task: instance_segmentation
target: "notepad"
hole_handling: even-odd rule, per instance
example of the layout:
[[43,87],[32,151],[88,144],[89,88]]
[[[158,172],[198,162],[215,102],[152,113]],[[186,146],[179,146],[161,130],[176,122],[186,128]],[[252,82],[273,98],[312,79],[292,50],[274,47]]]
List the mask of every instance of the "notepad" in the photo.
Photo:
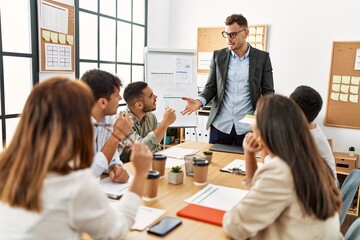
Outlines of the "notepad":
[[120,196],[124,194],[128,189],[133,179],[133,176],[130,176],[128,182],[126,183],[117,183],[113,182],[111,178],[109,177],[100,180],[100,187],[103,191],[105,193],[111,195]]
[[216,209],[224,211],[227,211],[233,208],[248,192],[247,190],[242,190],[242,189],[226,187],[212,184],[208,184],[208,185],[189,198],[185,200],[186,203],[193,204]]
[[198,205],[190,204],[185,207],[179,211],[177,213],[178,216],[184,217],[213,224],[220,226],[222,226],[222,220],[225,213],[225,211],[207,207],[202,206]]

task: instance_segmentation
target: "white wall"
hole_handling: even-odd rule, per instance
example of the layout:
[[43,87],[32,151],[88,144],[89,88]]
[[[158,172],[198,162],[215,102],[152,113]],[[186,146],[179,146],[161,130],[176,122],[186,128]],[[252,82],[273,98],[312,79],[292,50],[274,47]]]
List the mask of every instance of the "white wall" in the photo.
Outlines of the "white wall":
[[[360,32],[359,28],[360,18],[360,0],[349,0],[345,1],[325,0],[315,1],[305,0],[301,1],[259,0],[252,1],[236,0],[149,0],[149,13],[148,46],[179,48],[190,49],[196,49],[198,27],[212,27],[223,26],[225,18],[233,13],[241,13],[247,18],[250,25],[257,24],[268,24],[268,36],[267,49],[270,53],[273,66],[275,90],[278,94],[289,95],[298,85],[308,85],[320,92],[324,101],[324,106],[316,121],[323,129],[328,137],[334,140],[334,151],[342,151],[347,152],[348,146],[355,146],[356,152],[360,154],[360,130],[325,126],[323,125],[326,108],[326,102],[329,79],[332,45],[332,41],[360,41]],[[169,14],[164,13],[168,7]]]

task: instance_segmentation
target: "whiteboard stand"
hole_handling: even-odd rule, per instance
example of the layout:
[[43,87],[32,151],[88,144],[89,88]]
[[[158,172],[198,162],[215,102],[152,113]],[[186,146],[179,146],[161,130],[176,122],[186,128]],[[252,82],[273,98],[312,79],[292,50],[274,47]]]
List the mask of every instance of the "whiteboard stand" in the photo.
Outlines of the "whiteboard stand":
[[[170,127],[173,128],[193,128],[195,133],[197,143],[198,141],[197,127],[195,126],[191,126],[189,127]],[[163,142],[163,150],[167,149],[166,148],[166,143],[165,145],[166,139],[166,135],[167,137],[166,130],[164,135]]]

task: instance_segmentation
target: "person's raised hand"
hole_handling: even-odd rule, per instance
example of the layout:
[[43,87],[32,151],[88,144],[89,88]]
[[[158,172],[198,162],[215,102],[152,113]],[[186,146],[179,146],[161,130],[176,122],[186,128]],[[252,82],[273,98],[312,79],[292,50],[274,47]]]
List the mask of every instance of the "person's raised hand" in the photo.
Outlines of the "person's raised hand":
[[187,101],[187,103],[185,107],[181,112],[182,115],[188,115],[194,112],[196,113],[200,108],[202,105],[201,101],[200,101],[196,99],[185,97],[180,98],[185,101]]
[[163,116],[163,120],[162,121],[168,126],[175,122],[176,118],[175,110],[172,108],[166,108]]
[[142,175],[146,175],[147,177],[148,172],[150,169],[150,165],[153,157],[152,153],[146,145],[142,143],[134,142],[132,148],[131,154],[130,156],[130,160],[134,166],[134,167],[136,174]]
[[128,113],[120,112],[119,115],[114,124],[114,134],[122,139],[123,139],[128,135],[134,124],[133,122],[132,115],[131,117]]

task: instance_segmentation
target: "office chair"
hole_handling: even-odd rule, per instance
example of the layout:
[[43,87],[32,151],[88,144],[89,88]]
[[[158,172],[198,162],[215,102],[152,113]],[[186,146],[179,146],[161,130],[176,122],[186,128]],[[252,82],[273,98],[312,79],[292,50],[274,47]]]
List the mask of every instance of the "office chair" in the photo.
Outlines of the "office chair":
[[347,231],[344,238],[346,240],[355,240],[360,239],[360,218],[357,219],[357,220],[353,222]]
[[360,171],[359,169],[355,169],[350,172],[350,173],[345,179],[345,180],[340,189],[343,196],[342,195],[343,202],[342,209],[340,217],[340,226],[342,225],[345,219],[347,212],[347,211],[351,204],[358,188],[360,183]]

